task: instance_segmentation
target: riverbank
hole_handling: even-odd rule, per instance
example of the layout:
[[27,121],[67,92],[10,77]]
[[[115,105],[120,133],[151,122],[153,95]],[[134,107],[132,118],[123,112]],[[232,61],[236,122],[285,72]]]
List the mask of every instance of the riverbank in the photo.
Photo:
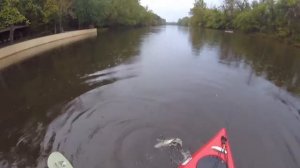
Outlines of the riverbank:
[[47,36],[30,40],[11,45],[0,49],[0,70],[5,68],[11,65],[27,59],[32,57],[38,54],[52,49],[58,47],[62,45],[65,45],[88,38],[95,37],[97,36],[97,29],[86,29],[88,30],[84,30],[74,31]]
[[[245,32],[237,30],[228,30],[228,31],[225,29],[217,29],[209,28],[205,28],[203,29],[208,29],[212,30],[221,31],[228,33],[241,33],[252,36],[261,36],[267,38],[273,39],[278,41],[279,42],[285,43],[294,47],[299,48],[300,48],[300,41],[293,40],[291,37],[281,37],[274,33],[270,33],[256,32]],[[178,25],[180,26],[184,26],[186,25]],[[192,26],[186,26],[188,27],[194,27]]]

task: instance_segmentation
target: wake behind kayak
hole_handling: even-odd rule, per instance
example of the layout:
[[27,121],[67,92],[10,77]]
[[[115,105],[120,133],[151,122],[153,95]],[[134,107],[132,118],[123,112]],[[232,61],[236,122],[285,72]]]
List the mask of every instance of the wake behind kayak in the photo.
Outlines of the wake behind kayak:
[[[205,145],[200,149],[192,156],[188,155],[183,157],[186,158],[180,166],[179,164],[179,168],[235,168],[235,166],[227,134],[225,127],[219,131],[217,135],[213,138]],[[47,164],[49,168],[73,168],[70,162],[61,153],[57,152],[53,152],[48,159]],[[172,138],[174,139],[160,140],[159,139],[159,143],[155,145],[155,148],[158,148],[166,146],[176,146],[180,148],[182,152],[184,152],[182,148],[182,141],[178,138]]]

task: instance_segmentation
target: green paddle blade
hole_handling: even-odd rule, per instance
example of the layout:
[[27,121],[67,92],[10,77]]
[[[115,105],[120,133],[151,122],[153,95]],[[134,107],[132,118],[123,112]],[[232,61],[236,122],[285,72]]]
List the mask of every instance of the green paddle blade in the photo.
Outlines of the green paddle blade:
[[58,152],[53,152],[48,158],[47,163],[48,167],[51,168],[73,168],[73,167],[69,161],[64,157],[66,156],[62,156],[64,155]]

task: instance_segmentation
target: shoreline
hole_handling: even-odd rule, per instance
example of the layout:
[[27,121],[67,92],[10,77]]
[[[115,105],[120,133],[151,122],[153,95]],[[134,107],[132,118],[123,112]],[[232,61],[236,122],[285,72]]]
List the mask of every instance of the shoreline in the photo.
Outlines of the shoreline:
[[11,45],[0,49],[0,70],[2,70],[12,65],[33,57],[39,54],[50,50],[63,45],[66,45],[79,41],[89,38],[97,37],[97,29],[86,29],[88,30],[83,30],[67,32],[53,35],[46,36],[26,41]]
[[81,36],[91,34],[96,34],[97,36],[97,29],[88,29],[84,30],[72,31],[58,34],[41,37],[33,39],[18,43],[7,46],[0,49],[0,60],[1,60],[7,57],[31,48],[33,48],[53,42],[60,40],[61,40],[78,36]]
[[[262,36],[276,40],[283,43],[292,46],[290,47],[300,48],[300,41],[291,40],[289,37],[279,37],[278,35],[270,33],[258,32],[245,32],[233,29],[231,34],[237,33],[241,33],[247,35],[253,36],[257,35]],[[218,29],[208,28],[204,28],[202,29],[214,30],[224,32],[226,33],[226,29]],[[178,26],[182,26],[190,28],[198,28],[193,26],[178,25]],[[200,26],[199,28],[201,28]]]

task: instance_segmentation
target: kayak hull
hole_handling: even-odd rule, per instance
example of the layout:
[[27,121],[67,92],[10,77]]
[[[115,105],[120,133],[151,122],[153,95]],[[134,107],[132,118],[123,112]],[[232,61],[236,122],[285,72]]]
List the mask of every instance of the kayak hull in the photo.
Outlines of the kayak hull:
[[[205,145],[201,148],[194,154],[193,153],[192,158],[185,162],[180,165],[179,168],[201,168],[203,167],[199,167],[199,161],[200,161],[206,157],[214,157],[220,159],[223,165],[225,163],[227,168],[235,168],[235,166],[229,141],[228,139],[227,132],[225,128],[223,128]],[[222,141],[222,139],[226,139],[226,141]]]

